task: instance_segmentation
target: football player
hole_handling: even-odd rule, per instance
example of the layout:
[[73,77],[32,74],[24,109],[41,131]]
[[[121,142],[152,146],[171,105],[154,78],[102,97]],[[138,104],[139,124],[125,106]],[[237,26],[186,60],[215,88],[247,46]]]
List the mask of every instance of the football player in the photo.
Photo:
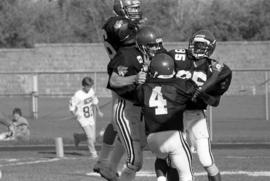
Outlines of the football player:
[[[96,108],[98,114],[102,117],[103,115],[99,108],[98,103],[99,102],[92,87],[94,83],[91,77],[84,77],[82,81],[82,89],[79,90],[75,92],[75,93],[71,98],[69,104],[69,109],[79,123],[83,130],[87,138],[87,144],[92,158],[97,158],[97,152],[94,145],[95,141],[95,120],[93,110],[94,112],[93,107]],[[85,136],[83,135],[78,135],[77,134],[76,139],[80,139],[85,140]]]
[[[197,85],[190,79],[179,79],[174,77],[175,73],[174,61],[171,56],[165,53],[160,53],[155,55],[151,61],[149,69],[149,75],[144,84],[137,86],[134,91],[130,91],[131,96],[119,91],[115,91],[120,95],[132,100],[137,105],[142,107],[147,135],[147,142],[150,149],[154,154],[160,158],[169,158],[172,164],[177,170],[180,177],[179,181],[192,181],[191,154],[188,145],[185,141],[182,134],[183,126],[183,122],[178,118],[182,119],[184,109],[185,109],[187,101],[192,98],[197,89]],[[203,93],[203,99],[210,104],[209,99],[207,94]]]
[[[211,106],[218,106],[221,96],[228,90],[232,76],[232,72],[227,65],[210,58],[216,47],[216,40],[213,34],[207,30],[200,30],[193,35],[190,39],[188,49],[178,49],[170,51],[171,56],[174,58],[177,72],[176,77],[183,79],[191,79],[196,83],[198,87],[192,99],[187,105],[187,109],[184,113],[184,128],[187,135],[187,138],[191,145],[196,151],[200,162],[207,172],[209,181],[221,181],[221,177],[220,172],[215,163],[211,148],[205,112],[208,104],[202,99],[201,93],[204,92],[214,97],[216,101]],[[175,179],[172,174],[168,174],[168,180],[170,181]],[[169,172],[173,174],[173,171]]]
[[[139,120],[141,120],[141,108],[136,106],[131,102],[125,99],[118,97],[114,112],[114,124],[117,130],[118,137],[119,137],[125,149],[127,155],[126,166],[123,170],[120,176],[119,180],[123,181],[134,180],[136,172],[140,170],[142,166],[142,157],[143,139],[145,139],[144,133],[143,122]],[[142,53],[134,46],[127,47],[120,47],[115,57],[111,61],[108,66],[108,72],[110,76],[109,81],[109,88],[114,91],[116,89],[124,94],[129,91],[126,86],[131,85],[144,83],[146,78],[146,74],[143,70],[144,61]],[[134,37],[129,40],[134,42]]]
[[[128,36],[134,33],[133,32],[138,30],[140,26],[144,25],[145,19],[142,19],[141,2],[140,0],[114,0],[114,4],[113,9],[115,16],[109,18],[104,25],[102,29],[103,31],[103,37],[105,49],[109,56],[110,60],[112,60],[120,47],[131,46],[135,43],[126,40],[131,38]],[[123,149],[121,149],[121,145],[118,141],[114,142],[117,133],[113,125],[113,121],[106,126],[104,133],[102,147],[100,152],[98,161],[94,166],[93,171],[97,172],[106,177],[106,175],[110,175],[106,170],[110,157],[111,152],[115,148],[114,144],[118,145],[115,150],[114,154],[111,158],[111,162],[117,165],[121,158],[122,157]],[[117,97],[112,91],[112,102],[114,108],[117,101]],[[106,172],[104,173],[100,173],[101,172]]]

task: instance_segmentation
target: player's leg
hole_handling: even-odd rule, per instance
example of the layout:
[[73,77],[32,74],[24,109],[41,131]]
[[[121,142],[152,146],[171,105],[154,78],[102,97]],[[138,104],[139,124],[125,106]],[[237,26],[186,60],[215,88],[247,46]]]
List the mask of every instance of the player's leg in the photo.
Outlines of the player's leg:
[[88,125],[83,127],[83,129],[86,135],[87,139],[87,144],[91,157],[96,158],[97,158],[98,154],[97,156],[97,152],[95,148],[95,124],[93,124],[89,125],[91,124]]
[[131,102],[120,99],[117,107],[116,114],[116,125],[118,133],[118,135],[125,149],[127,155],[126,166],[122,171],[119,180],[121,181],[125,181],[134,180],[137,171],[141,170],[143,159],[142,161],[142,157],[143,151],[142,153],[141,138],[141,125],[140,118],[141,108],[139,107],[134,106]]
[[104,132],[102,146],[99,154],[99,158],[98,161],[101,162],[108,162],[111,153],[114,147],[114,141],[116,137],[117,133],[114,129],[112,123],[109,123],[106,128]]
[[150,150],[160,158],[166,158],[169,154],[171,161],[171,166],[177,169],[180,181],[192,181],[193,177],[192,175],[191,160],[191,154],[188,147],[183,138],[181,132],[177,131],[162,131],[164,132],[153,133],[148,136],[148,143]]
[[115,129],[114,125],[115,113],[118,100],[117,96],[116,94],[112,92],[112,113],[113,113],[111,122],[108,124],[104,132],[102,146],[100,151],[98,160],[94,166],[93,170],[96,172],[100,173],[103,177],[107,178],[114,177],[114,174],[110,166],[109,162],[111,154],[114,148],[114,142],[117,135],[117,131]]
[[166,177],[168,169],[169,169],[169,167],[165,159],[157,158],[156,157],[155,164],[155,174],[156,172],[157,181],[166,181]]
[[166,179],[167,177],[167,181],[175,181],[179,180],[179,177],[177,169],[173,168],[174,167],[169,167],[168,169]]
[[114,148],[111,154],[109,162],[110,163],[110,167],[116,172],[118,172],[118,167],[120,162],[122,158],[125,153],[125,150],[120,140],[120,138],[116,137],[114,145]]
[[221,177],[220,172],[215,163],[211,148],[211,146],[207,124],[205,113],[201,110],[200,111],[192,112],[189,116],[193,118],[194,122],[190,130],[191,132],[192,142],[197,152],[198,157],[200,162],[204,168],[207,172],[209,180],[210,181],[221,181]]

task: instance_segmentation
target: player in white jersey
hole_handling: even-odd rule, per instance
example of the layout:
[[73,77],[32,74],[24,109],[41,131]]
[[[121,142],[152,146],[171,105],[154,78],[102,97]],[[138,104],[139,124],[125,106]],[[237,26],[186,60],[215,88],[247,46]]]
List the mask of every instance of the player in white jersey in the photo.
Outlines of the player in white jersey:
[[[85,133],[87,139],[87,143],[90,153],[91,157],[96,158],[97,156],[97,152],[95,148],[96,130],[94,113],[94,109],[92,108],[96,108],[98,114],[102,117],[103,115],[99,108],[98,103],[99,102],[92,87],[94,83],[91,77],[84,77],[82,81],[82,89],[76,91],[74,95],[72,96],[70,100],[69,109],[73,115],[74,115]],[[83,135],[77,135],[76,139],[83,140],[85,136]]]

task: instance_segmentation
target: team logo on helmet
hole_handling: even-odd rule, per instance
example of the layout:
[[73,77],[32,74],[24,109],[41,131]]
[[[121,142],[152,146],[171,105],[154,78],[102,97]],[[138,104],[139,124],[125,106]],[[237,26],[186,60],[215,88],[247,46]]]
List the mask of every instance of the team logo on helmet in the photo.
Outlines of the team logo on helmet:
[[114,27],[115,29],[119,29],[124,25],[124,21],[123,20],[119,20],[115,22]]

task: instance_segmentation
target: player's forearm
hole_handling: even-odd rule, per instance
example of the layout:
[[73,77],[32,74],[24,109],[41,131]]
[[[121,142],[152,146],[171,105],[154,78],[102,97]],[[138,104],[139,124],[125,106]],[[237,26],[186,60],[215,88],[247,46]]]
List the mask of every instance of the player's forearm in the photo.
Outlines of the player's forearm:
[[213,106],[213,107],[217,107],[219,104],[220,100],[220,96],[212,96],[203,92],[202,92],[199,97],[207,104]]
[[125,86],[134,84],[136,81],[136,75],[129,76],[125,77],[120,76],[114,73],[113,73],[110,79],[110,85],[111,87],[116,88]]
[[207,92],[209,90],[218,82],[219,72],[214,72],[211,77],[207,79],[207,80],[201,88],[201,90],[200,88],[201,92]]

